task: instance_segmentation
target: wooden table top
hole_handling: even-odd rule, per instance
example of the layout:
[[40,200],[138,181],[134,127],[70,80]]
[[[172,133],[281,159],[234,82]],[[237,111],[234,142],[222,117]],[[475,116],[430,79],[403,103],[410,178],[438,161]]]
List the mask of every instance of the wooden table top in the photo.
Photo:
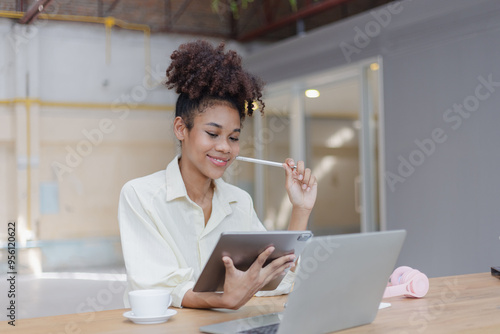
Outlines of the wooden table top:
[[[500,333],[500,280],[487,273],[435,278],[430,279],[430,290],[424,299],[414,299],[399,297],[388,298],[383,301],[391,303],[391,307],[379,311],[374,322],[368,325],[345,330],[338,333],[399,333]],[[255,297],[238,311],[220,310],[175,309],[179,312],[167,322],[161,324],[139,325],[131,322],[123,316],[125,309],[16,320],[15,327],[8,325],[7,321],[0,322],[0,330],[2,334],[14,333],[18,334],[107,333],[199,333],[199,326],[262,314],[282,311],[287,296]]]

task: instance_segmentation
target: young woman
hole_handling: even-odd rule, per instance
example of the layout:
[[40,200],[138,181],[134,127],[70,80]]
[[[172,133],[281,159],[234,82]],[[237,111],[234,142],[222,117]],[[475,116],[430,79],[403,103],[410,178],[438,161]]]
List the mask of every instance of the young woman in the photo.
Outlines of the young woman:
[[[233,51],[224,52],[224,43],[215,48],[203,40],[181,45],[171,56],[172,62],[167,71],[167,88],[174,88],[178,94],[173,130],[181,146],[181,154],[173,159],[164,171],[130,181],[122,189],[119,206],[119,217],[121,238],[128,279],[128,289],[166,288],[171,291],[173,299],[172,305],[178,307],[239,309],[268,282],[294,266],[295,255],[282,256],[263,268],[264,263],[273,250],[272,246],[265,250],[245,273],[235,268],[231,259],[226,256],[222,260],[227,268],[223,293],[193,292],[192,289],[221,233],[225,231],[258,231],[265,230],[255,213],[251,197],[243,190],[224,182],[221,178],[226,170],[239,154],[239,139],[242,122],[246,115],[252,116],[254,100],[262,104],[262,84],[260,80],[243,70],[240,57]],[[317,188],[316,179],[302,161],[298,161],[296,170],[291,168],[295,163],[290,157],[283,165],[286,176],[285,187],[293,207],[289,226],[289,230],[306,230],[309,216],[316,200]],[[128,305],[126,292],[125,300]]]

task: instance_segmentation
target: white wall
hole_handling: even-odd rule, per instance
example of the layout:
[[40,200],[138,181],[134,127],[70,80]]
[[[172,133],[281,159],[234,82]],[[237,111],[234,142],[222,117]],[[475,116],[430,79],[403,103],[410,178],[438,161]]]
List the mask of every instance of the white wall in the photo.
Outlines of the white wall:
[[[269,82],[288,80],[294,77],[346,65],[378,55],[383,57],[384,114],[385,174],[393,173],[400,176],[405,182],[385,182],[386,202],[386,224],[388,229],[407,228],[408,234],[398,264],[412,266],[431,276],[437,276],[489,271],[489,266],[498,265],[500,258],[500,204],[500,152],[497,147],[500,140],[500,87],[495,86],[490,94],[482,87],[479,92],[481,99],[475,111],[458,126],[458,120],[447,121],[442,117],[458,117],[457,113],[445,114],[455,104],[472,103],[481,77],[486,79],[491,75],[493,81],[500,82],[498,59],[500,52],[500,8],[495,0],[468,1],[464,0],[407,0],[390,4],[299,37],[290,39],[247,57],[246,62],[249,69]],[[430,143],[420,165],[405,177],[399,175],[400,156],[408,160],[411,154],[414,160],[418,157],[416,140],[432,139],[433,130],[438,143],[433,151]]]
[[[500,54],[499,25],[458,38],[436,41],[425,48],[421,43],[405,50],[395,50],[384,57],[385,95],[385,106],[386,170],[401,176],[401,182],[390,182],[387,193],[388,215],[388,228],[404,228],[409,231],[409,237],[401,255],[402,259],[432,275],[440,275],[488,271],[490,266],[500,263],[500,178],[498,174],[500,167],[500,130],[500,69],[496,55]],[[488,80],[489,76],[497,84],[490,91],[485,87],[481,78]],[[463,109],[463,116],[452,110],[460,104]],[[425,150],[419,147],[415,141],[427,143]],[[433,131],[442,132],[439,136],[433,138]],[[413,164],[405,167],[402,158]]]

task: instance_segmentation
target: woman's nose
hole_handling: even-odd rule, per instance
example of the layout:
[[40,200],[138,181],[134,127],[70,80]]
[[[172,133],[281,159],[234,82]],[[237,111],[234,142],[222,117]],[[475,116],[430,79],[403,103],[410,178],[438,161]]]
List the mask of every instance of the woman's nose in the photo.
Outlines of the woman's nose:
[[216,151],[217,150],[224,153],[230,153],[231,149],[231,145],[229,144],[228,140],[224,139],[222,139],[217,143],[216,147]]

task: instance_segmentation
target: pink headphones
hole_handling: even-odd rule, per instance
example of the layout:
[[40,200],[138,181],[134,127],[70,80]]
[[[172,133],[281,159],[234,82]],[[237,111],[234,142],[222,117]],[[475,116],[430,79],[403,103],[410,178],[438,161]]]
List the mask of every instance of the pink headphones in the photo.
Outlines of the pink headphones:
[[390,277],[388,285],[384,293],[383,298],[405,295],[407,297],[420,298],[424,297],[427,293],[429,289],[429,281],[426,275],[417,270],[407,266],[403,266],[395,269]]

